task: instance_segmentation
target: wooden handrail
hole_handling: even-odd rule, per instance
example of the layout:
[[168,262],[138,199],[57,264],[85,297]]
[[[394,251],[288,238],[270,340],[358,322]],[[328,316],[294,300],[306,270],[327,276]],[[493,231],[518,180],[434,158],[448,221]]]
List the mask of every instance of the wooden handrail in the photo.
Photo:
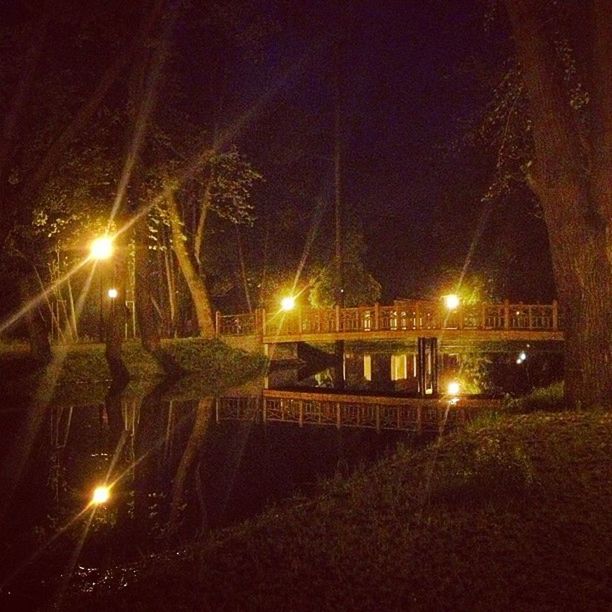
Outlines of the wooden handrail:
[[498,304],[486,303],[461,306],[450,312],[437,302],[421,300],[412,300],[385,306],[376,305],[344,308],[337,307],[323,308],[302,307],[293,311],[268,314],[261,310],[254,313],[243,313],[228,315],[216,314],[217,335],[249,335],[258,334],[263,336],[338,333],[419,330],[427,331],[444,330],[522,330],[559,331],[559,316],[557,303],[547,304],[513,304],[506,300]]

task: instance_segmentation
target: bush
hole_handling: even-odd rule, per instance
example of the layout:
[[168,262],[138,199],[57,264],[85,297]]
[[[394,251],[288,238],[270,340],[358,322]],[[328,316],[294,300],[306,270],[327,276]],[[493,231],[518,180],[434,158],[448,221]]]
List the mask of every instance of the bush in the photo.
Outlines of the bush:
[[539,411],[550,411],[548,412],[560,411],[565,408],[564,397],[563,382],[558,382],[546,387],[536,389],[529,394],[525,396],[511,400],[504,406],[504,410],[510,413],[529,413]]

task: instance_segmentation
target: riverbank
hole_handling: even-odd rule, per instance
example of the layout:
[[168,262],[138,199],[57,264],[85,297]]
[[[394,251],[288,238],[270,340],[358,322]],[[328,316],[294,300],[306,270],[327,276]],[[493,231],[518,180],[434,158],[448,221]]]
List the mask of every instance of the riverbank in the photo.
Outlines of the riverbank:
[[[27,347],[15,345],[0,345],[0,390],[5,398],[22,398],[47,396],[56,391],[63,395],[74,393],[98,394],[99,389],[107,389],[111,376],[105,356],[103,343],[53,347],[53,361],[43,369],[29,358]],[[219,340],[208,340],[197,338],[183,338],[163,341],[162,348],[187,375],[196,374],[201,385],[228,386],[238,385],[264,373],[268,361],[263,355],[253,354],[229,347]],[[123,355],[132,382],[147,387],[153,386],[164,377],[164,372],[158,361],[137,342],[125,342]]]
[[430,610],[553,610],[606,609],[612,572],[612,491],[608,483],[612,472],[612,413],[548,413],[505,415],[481,420],[421,451],[401,450],[388,460],[348,478],[327,482],[314,499],[295,500],[235,528],[213,533],[206,541],[164,556],[157,556],[100,580],[95,591],[72,598],[72,607],[120,610],[197,610],[229,609],[356,610],[391,609]]

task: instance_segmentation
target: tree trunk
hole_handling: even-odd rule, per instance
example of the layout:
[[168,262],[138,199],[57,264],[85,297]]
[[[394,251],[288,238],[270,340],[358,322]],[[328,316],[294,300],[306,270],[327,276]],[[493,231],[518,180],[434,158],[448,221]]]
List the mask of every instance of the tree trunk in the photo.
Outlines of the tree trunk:
[[175,533],[178,529],[180,516],[183,504],[185,489],[187,478],[202,446],[203,440],[207,430],[211,414],[211,410],[213,398],[204,398],[198,402],[195,413],[195,419],[192,431],[183,454],[174,479],[172,492],[170,512],[168,521],[167,534],[169,536]]
[[209,297],[204,281],[190,257],[186,246],[182,228],[182,223],[175,196],[172,190],[168,188],[165,195],[172,237],[173,247],[178,263],[191,295],[195,310],[200,336],[207,338],[215,337],[215,326]]
[[237,244],[237,248],[239,261],[241,281],[243,288],[246,303],[249,314],[252,312],[252,305],[249,288],[243,249],[239,226],[236,223],[235,227]]
[[107,318],[105,323],[106,333],[106,349],[105,353],[112,379],[115,383],[120,384],[129,379],[129,373],[122,359],[122,347],[125,334],[125,327],[127,316],[125,301],[126,295],[127,257],[125,245],[116,245],[115,252],[113,256],[113,262],[112,287],[118,291],[115,299],[107,296],[108,287],[103,287],[102,298],[108,301]]
[[[612,273],[610,247],[612,215],[609,204],[612,170],[600,159],[610,160],[609,144],[610,134],[609,115],[612,99],[599,100],[594,106],[594,123],[600,126],[592,135],[588,153],[581,145],[580,128],[568,103],[563,82],[556,65],[553,45],[547,38],[541,15],[542,3],[537,0],[506,0],[531,111],[535,152],[535,160],[530,175],[530,183],[541,202],[548,231],[554,273],[564,320],[565,342],[565,392],[567,406],[571,408],[610,407],[612,392]],[[609,74],[612,68],[608,42],[607,49],[593,54],[597,63],[593,74]],[[595,31],[610,31],[599,22],[611,19],[610,12],[601,11],[597,14],[598,26]],[[597,109],[607,109],[607,118]],[[610,94],[597,89],[599,96]]]
[[177,328],[176,315],[177,311],[176,300],[176,287],[173,267],[174,265],[171,259],[171,253],[169,250],[169,240],[166,240],[165,231],[164,232],[164,242],[163,261],[166,279],[166,285],[168,296],[168,301],[170,320],[170,332],[173,337],[177,337]]
[[147,216],[143,215],[136,224],[135,229],[135,304],[138,323],[143,347],[148,351],[154,354],[159,352],[161,348],[159,329],[153,304],[150,282],[150,276],[151,262],[149,258]]
[[208,180],[205,190],[198,218],[194,239],[193,253],[199,269],[201,272],[202,268],[202,248],[206,223],[207,215],[212,199],[211,186],[213,179],[212,173]]
[[38,293],[38,281],[34,272],[25,272],[20,279],[20,296],[22,304],[26,306],[31,303],[35,305],[28,308],[25,313],[25,319],[30,345],[30,355],[37,362],[41,364],[48,364],[51,360],[52,356],[49,338],[49,321],[45,318],[44,309],[41,305]]

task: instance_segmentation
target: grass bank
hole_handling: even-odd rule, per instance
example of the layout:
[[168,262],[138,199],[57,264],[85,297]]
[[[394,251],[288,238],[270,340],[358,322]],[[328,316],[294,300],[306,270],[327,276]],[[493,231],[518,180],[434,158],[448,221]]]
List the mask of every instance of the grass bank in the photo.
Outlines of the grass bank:
[[[6,397],[20,397],[54,387],[74,390],[80,389],[85,393],[95,391],[98,387],[106,389],[110,380],[110,372],[104,355],[105,347],[101,344],[53,347],[53,362],[45,368],[38,367],[30,360],[26,348],[8,345],[0,346],[0,389]],[[264,371],[268,360],[262,355],[258,355],[231,348],[220,341],[195,338],[163,340],[162,347],[186,373],[197,373],[200,385],[220,387],[238,385]],[[150,381],[161,377],[165,374],[153,356],[143,349],[139,342],[126,342],[123,351],[124,360],[133,381]]]
[[612,487],[612,413],[564,413],[509,414],[475,424],[421,451],[402,450],[388,460],[347,479],[330,481],[313,500],[294,500],[238,527],[212,534],[206,541],[166,556],[158,556],[119,571],[99,582],[95,592],[76,596],[71,603],[74,609],[135,610],[283,610],[607,610],[612,572]]

